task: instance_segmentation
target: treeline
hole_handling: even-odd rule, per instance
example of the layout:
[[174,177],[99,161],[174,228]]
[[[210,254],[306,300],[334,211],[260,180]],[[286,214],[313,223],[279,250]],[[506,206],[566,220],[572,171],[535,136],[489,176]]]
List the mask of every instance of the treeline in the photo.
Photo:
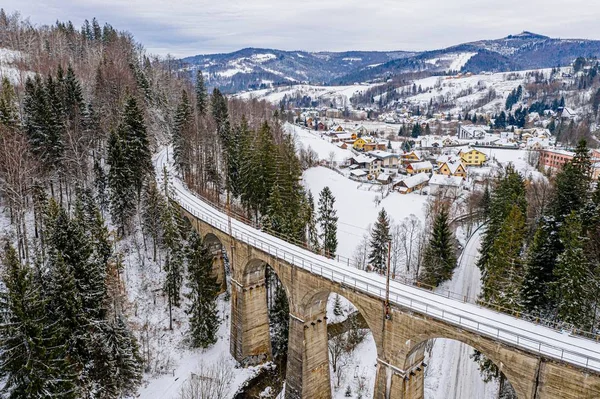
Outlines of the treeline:
[[478,264],[482,272],[482,290],[481,299],[490,306],[500,306],[506,310],[528,314],[534,317],[565,324],[581,331],[596,331],[598,324],[596,309],[600,285],[600,253],[597,248],[600,237],[600,190],[593,188],[590,156],[585,141],[581,141],[577,147],[575,157],[558,172],[549,185],[543,182],[527,181],[510,166],[497,181],[491,193],[489,204],[486,208],[488,221],[482,243],[481,254]]

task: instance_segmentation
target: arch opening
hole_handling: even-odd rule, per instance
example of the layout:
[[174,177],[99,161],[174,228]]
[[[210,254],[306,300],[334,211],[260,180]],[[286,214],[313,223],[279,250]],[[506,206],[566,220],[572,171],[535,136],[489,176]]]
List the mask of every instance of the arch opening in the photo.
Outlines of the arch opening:
[[290,311],[289,292],[280,279],[276,270],[269,264],[257,258],[248,262],[244,267],[242,284],[253,291],[251,296],[255,302],[254,308],[263,306],[267,310],[256,317],[263,319],[257,323],[264,323],[263,336],[263,342],[268,348],[269,355],[276,367],[262,369],[258,376],[253,379],[252,385],[244,393],[250,397],[257,397],[265,389],[270,386],[272,391],[281,392],[286,377],[287,365],[287,355],[289,335],[289,317]]
[[440,398],[449,399],[471,398],[492,399],[519,399],[517,393],[510,380],[512,376],[510,371],[504,363],[496,356],[476,346],[458,339],[441,337],[427,339],[416,345],[406,358],[405,370],[412,370],[418,367],[424,370],[421,381],[416,384],[423,384],[423,398],[428,399],[436,399]]
[[220,286],[219,293],[220,294],[226,291],[229,296],[230,292],[229,285],[230,287],[229,276],[231,275],[230,270],[230,263],[226,247],[216,235],[212,233],[208,233],[203,238],[203,242],[213,257],[213,262],[212,271],[217,280],[217,284]]
[[377,358],[378,350],[375,337],[366,313],[346,296],[340,293],[327,291],[322,291],[313,295],[308,299],[305,311],[309,313],[325,315],[327,334],[327,357],[329,368],[329,378],[332,398],[358,397],[367,398],[372,398],[374,394],[377,370]]

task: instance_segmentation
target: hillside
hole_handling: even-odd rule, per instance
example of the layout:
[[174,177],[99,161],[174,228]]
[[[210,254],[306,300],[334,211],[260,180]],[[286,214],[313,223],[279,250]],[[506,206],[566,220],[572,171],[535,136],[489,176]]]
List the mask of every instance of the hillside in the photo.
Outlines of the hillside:
[[273,85],[304,83],[347,85],[359,82],[381,81],[400,74],[423,71],[438,74],[452,72],[497,72],[545,68],[568,65],[579,56],[587,57],[600,55],[600,41],[580,39],[560,39],[527,32],[498,39],[475,41],[432,51],[418,52],[368,52],[356,51],[336,53],[325,52],[283,51],[278,50],[249,48],[226,54],[199,55],[182,59],[182,68],[193,73],[198,68],[202,70],[210,86],[216,86],[228,92],[264,88]]

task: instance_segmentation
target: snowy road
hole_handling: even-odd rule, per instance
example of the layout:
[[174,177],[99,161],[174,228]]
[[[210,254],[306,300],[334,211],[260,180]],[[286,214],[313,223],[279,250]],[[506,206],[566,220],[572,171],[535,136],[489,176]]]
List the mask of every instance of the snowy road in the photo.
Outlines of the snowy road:
[[[573,364],[600,371],[600,343],[571,336],[554,330],[471,304],[448,299],[434,293],[392,281],[390,285],[390,300],[394,305],[406,308],[459,327],[517,347],[532,353],[537,353]],[[385,278],[362,271],[288,243],[234,219],[232,223],[231,235],[236,239],[268,253],[277,258],[335,282],[384,300],[385,296]],[[181,206],[197,218],[226,233],[229,231],[227,216],[223,213],[195,195],[179,179],[172,179],[176,200]],[[167,149],[163,149],[155,158],[157,177],[160,182],[163,167],[167,165]]]
[[[477,364],[470,357],[473,353],[473,348],[458,341],[439,339],[434,342],[431,356],[429,360],[425,382],[425,399],[455,399],[468,398],[491,399],[496,398],[498,388],[495,382],[485,383],[480,374]],[[477,297],[480,292],[481,283],[480,278],[480,272],[476,264],[479,254],[482,229],[478,229],[473,235],[466,245],[452,279],[439,287],[438,291],[443,292],[448,290],[472,298]]]

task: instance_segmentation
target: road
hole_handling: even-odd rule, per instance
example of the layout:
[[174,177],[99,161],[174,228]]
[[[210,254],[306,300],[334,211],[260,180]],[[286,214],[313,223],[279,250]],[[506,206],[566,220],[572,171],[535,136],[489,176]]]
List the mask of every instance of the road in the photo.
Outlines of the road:
[[[467,398],[490,399],[496,398],[498,387],[496,382],[485,383],[481,376],[477,365],[470,357],[473,353],[473,348],[457,341],[442,339],[437,339],[433,345],[431,357],[428,362],[428,366],[425,383],[425,399],[460,399]],[[473,298],[479,295],[481,286],[480,272],[476,264],[479,254],[482,229],[475,232],[466,245],[451,280],[445,283],[437,289],[441,293],[449,290],[452,292]]]

